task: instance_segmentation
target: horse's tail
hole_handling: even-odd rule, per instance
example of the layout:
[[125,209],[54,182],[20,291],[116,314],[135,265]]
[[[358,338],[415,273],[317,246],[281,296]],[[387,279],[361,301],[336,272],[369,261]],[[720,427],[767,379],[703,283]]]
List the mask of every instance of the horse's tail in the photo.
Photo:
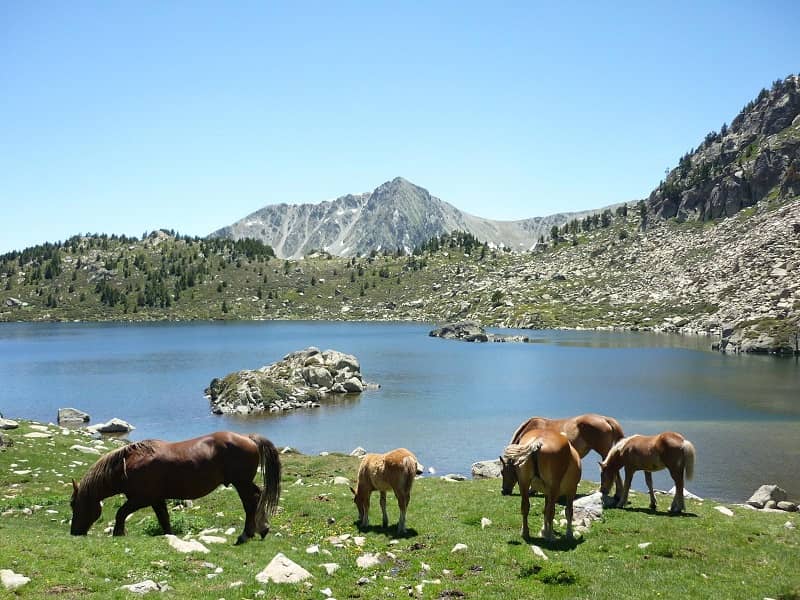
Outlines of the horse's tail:
[[612,417],[605,416],[604,418],[607,423],[612,431],[614,442],[618,441],[624,438],[624,433],[622,428],[620,424],[617,420]]
[[533,461],[533,467],[534,477],[539,478],[539,473],[537,455],[543,444],[543,442],[539,437],[526,444],[511,444],[506,447],[504,451],[504,459],[513,466],[518,466],[530,459]]
[[274,514],[277,508],[280,495],[281,465],[278,451],[272,442],[266,438],[257,434],[253,434],[249,436],[258,446],[260,464],[262,471],[264,486],[260,494],[256,514],[266,517]]
[[688,440],[684,440],[682,448],[683,448],[685,472],[685,477],[690,480],[693,478],[696,453],[693,444]]

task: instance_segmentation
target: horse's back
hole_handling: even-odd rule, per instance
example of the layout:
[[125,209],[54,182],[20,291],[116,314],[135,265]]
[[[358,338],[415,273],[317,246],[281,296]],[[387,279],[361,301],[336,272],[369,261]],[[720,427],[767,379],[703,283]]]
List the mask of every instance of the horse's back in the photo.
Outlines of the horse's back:
[[530,430],[522,436],[521,445],[526,445],[536,442],[541,444],[536,453],[536,467],[539,472],[539,477],[548,488],[558,482],[559,494],[574,495],[581,472],[581,463],[579,453],[570,443],[566,435],[562,432],[549,429]]
[[418,462],[414,454],[405,448],[399,448],[383,454],[368,454],[363,457],[359,470],[359,485],[368,482],[375,489],[382,491],[387,491],[391,489],[408,487],[416,475]]

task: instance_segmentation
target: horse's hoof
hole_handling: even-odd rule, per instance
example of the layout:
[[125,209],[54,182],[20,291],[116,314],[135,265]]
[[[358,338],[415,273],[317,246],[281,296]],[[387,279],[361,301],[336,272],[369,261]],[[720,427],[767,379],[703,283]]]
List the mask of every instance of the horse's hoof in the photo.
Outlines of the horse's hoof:
[[260,532],[261,539],[263,540],[269,532],[269,528],[266,528],[266,529]]
[[243,534],[237,537],[235,544],[236,545],[240,545],[245,543],[248,541],[249,537]]

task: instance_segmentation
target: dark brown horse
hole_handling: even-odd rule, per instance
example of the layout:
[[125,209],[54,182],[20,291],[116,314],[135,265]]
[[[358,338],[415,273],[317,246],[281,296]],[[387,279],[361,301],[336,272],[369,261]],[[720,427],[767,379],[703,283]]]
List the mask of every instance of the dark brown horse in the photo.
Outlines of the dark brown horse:
[[625,467],[625,481],[622,496],[616,501],[616,506],[621,507],[625,505],[634,473],[643,469],[650,496],[650,510],[656,510],[656,499],[654,493],[651,472],[667,468],[675,484],[675,495],[669,511],[675,514],[685,510],[684,493],[684,477],[690,480],[693,476],[695,457],[695,447],[679,433],[671,432],[664,432],[653,436],[633,435],[618,442],[610,451],[604,461],[600,462],[601,470],[601,490],[606,504],[614,505],[607,496],[612,480],[617,477],[621,468]]
[[[268,516],[274,513],[279,499],[281,468],[278,452],[272,442],[259,435],[244,436],[233,432],[217,432],[189,440],[171,443],[159,440],[145,440],[122,447],[101,457],[77,484],[73,481],[71,535],[85,535],[91,526],[101,515],[101,500],[119,493],[125,494],[127,501],[117,510],[113,535],[124,535],[126,518],[141,507],[152,507],[165,534],[172,534],[166,499],[194,499],[207,495],[221,484],[235,486],[246,513],[244,529],[236,543],[244,543],[258,532],[262,538],[269,532]],[[265,488],[260,489],[253,481],[260,464]]]
[[[546,429],[564,433],[570,443],[577,451],[581,458],[585,457],[591,449],[595,451],[604,459],[614,444],[624,437],[622,428],[617,420],[611,417],[590,413],[562,419],[550,419],[542,417],[532,417],[520,425],[514,433],[510,442],[512,444],[519,444],[523,436],[529,431],[536,429]],[[511,494],[514,486],[517,482],[515,470],[507,466],[503,457],[500,457],[503,477],[502,494],[507,495]],[[616,498],[622,492],[622,479],[617,474],[616,481]]]
[[581,462],[577,451],[568,441],[564,434],[550,429],[535,429],[524,433],[518,444],[511,444],[504,449],[504,463],[514,470],[520,486],[522,522],[522,537],[529,540],[528,516],[530,507],[529,494],[531,487],[543,492],[545,496],[544,523],[540,534],[547,540],[552,539],[556,501],[561,495],[566,497],[565,515],[567,522],[566,536],[572,538],[573,502],[581,475]]

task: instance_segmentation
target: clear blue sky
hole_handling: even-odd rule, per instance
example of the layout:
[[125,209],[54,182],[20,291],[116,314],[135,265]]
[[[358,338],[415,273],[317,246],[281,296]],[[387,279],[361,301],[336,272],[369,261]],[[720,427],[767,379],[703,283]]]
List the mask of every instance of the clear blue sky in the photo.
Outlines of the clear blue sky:
[[577,2],[573,3],[505,2],[4,2],[0,3],[0,253],[88,231],[137,235],[160,226],[202,236],[270,203],[317,202],[347,193],[368,191],[399,174],[467,212],[495,219],[514,219],[596,207],[646,196],[681,155],[734,116],[763,87],[800,69],[800,2]]

